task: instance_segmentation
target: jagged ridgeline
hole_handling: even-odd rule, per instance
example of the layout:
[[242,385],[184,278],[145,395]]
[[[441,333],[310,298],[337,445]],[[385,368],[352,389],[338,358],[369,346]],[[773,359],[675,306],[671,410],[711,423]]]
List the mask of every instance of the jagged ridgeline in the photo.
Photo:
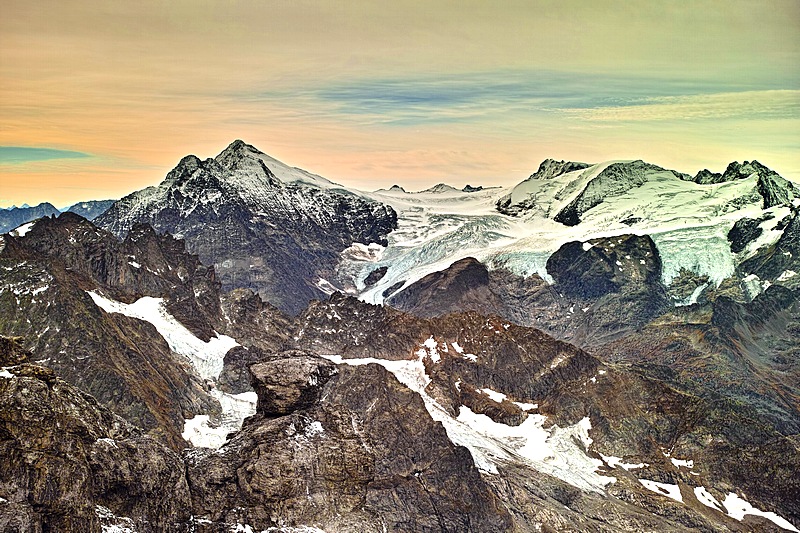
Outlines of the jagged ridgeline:
[[238,140],[214,159],[184,158],[162,183],[119,200],[93,222],[73,212],[22,221],[0,240],[0,531],[212,532],[623,531],[796,531],[800,520],[798,433],[800,429],[800,228],[797,187],[758,162],[732,163],[722,174],[703,170],[694,177],[637,160],[593,164],[546,160],[532,177],[511,188],[436,186],[417,193],[398,186],[366,194],[288,166]]
[[260,293],[280,309],[292,313],[301,311],[309,301],[325,294],[318,286],[320,279],[330,277],[343,250],[355,243],[386,245],[386,236],[397,226],[397,215],[392,209],[322,178],[282,164],[241,141],[236,141],[215,158],[203,160],[191,155],[183,158],[160,185],[136,192],[123,198],[97,219],[97,224],[123,238],[135,223],[146,222],[160,232],[168,232],[185,240],[190,251],[198,255],[205,264],[214,265],[224,289],[249,288]]

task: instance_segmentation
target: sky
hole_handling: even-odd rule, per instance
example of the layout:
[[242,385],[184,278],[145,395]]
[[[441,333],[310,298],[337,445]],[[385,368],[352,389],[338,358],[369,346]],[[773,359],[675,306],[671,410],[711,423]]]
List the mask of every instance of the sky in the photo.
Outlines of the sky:
[[185,154],[212,157],[239,138],[276,158],[354,188],[372,190],[397,183],[415,191],[443,181],[455,185],[512,185],[528,177],[545,158],[593,162],[634,158],[692,174],[703,168],[722,172],[729,162],[757,159],[785,177],[800,182],[800,0],[662,0],[391,1],[219,0],[122,1],[118,0],[4,0],[0,8],[0,206],[48,201],[60,208],[82,200],[115,198],[161,181]]

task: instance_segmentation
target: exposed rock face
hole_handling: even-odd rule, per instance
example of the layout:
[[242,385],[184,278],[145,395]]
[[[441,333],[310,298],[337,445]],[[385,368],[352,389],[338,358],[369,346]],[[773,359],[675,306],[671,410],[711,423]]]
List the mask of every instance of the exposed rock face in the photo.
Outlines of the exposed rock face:
[[[261,531],[267,527],[313,525],[328,531],[510,531],[511,518],[481,478],[467,450],[452,445],[441,426],[431,420],[420,398],[377,364],[354,368],[343,366],[318,391],[314,401],[282,404],[278,418],[274,402],[259,403],[259,413],[217,453],[190,452],[187,459],[195,515],[219,524],[246,523]],[[294,382],[305,391],[316,370],[334,366],[307,355],[286,354],[267,365],[254,365],[254,383],[280,383],[286,365],[299,371]],[[301,389],[287,392],[286,397],[302,396]]]
[[727,237],[731,244],[731,251],[735,253],[741,252],[751,242],[758,238],[764,232],[760,226],[762,220],[748,218],[744,218],[737,221],[728,233]]
[[488,315],[499,315],[521,325],[531,326],[536,325],[551,332],[561,330],[559,317],[567,312],[569,305],[561,309],[565,303],[556,290],[537,275],[524,278],[503,269],[490,270],[474,258],[465,258],[454,263],[443,271],[432,273],[391,296],[386,302],[390,306],[418,316],[428,318],[468,310]]
[[199,255],[204,264],[214,265],[224,289],[250,288],[283,311],[296,314],[311,300],[325,295],[315,284],[333,272],[341,251],[357,242],[386,244],[386,235],[396,227],[396,214],[392,208],[344,191],[326,180],[288,167],[240,141],[236,141],[214,159],[201,160],[194,156],[186,156],[158,187],[151,187],[124,197],[97,219],[97,224],[122,237],[138,222],[146,222],[159,231],[166,231],[184,237],[189,250]]
[[763,198],[763,209],[790,203],[792,199],[800,196],[800,190],[793,184],[754,159],[752,162],[744,161],[743,163],[733,162],[729,164],[724,173],[714,173],[706,169],[699,172],[691,181],[700,184],[716,184],[745,179],[757,174],[756,189],[757,193]]
[[737,161],[731,162],[723,173],[715,173],[706,169],[699,171],[695,177],[690,180],[700,184],[714,184],[727,182],[737,180],[745,179],[756,173],[760,175],[767,175],[775,172],[757,161],[753,160],[752,162],[745,161],[741,164]]
[[60,211],[51,204],[45,202],[33,207],[15,207],[8,209],[0,209],[0,233],[5,233],[14,229],[23,224],[42,217],[48,217],[58,215]]
[[288,414],[298,410],[310,407],[318,402],[321,390],[330,378],[337,373],[336,366],[326,359],[302,352],[288,352],[282,357],[258,363],[250,367],[252,385],[258,396],[257,412],[267,416],[279,416]]
[[373,285],[383,278],[388,270],[388,267],[384,266],[375,269],[365,278],[364,283],[367,288]]
[[608,166],[594,178],[588,182],[582,192],[577,196],[552,219],[571,227],[580,223],[582,215],[590,209],[598,205],[606,198],[620,195],[647,182],[649,174],[657,172],[670,172],[677,177],[681,175],[672,171],[668,171],[660,167],[639,160],[625,163],[614,163]]
[[662,265],[656,246],[649,236],[623,235],[617,237],[594,239],[586,243],[571,242],[564,245],[548,259],[547,268],[559,289],[569,294],[586,298],[597,298],[620,291],[628,286],[657,286],[660,282]]
[[391,306],[422,317],[434,317],[469,309],[488,315],[496,314],[520,325],[539,328],[556,337],[581,345],[592,339],[633,331],[665,310],[671,302],[661,281],[661,259],[650,237],[627,236],[564,244],[548,261],[547,267],[556,283],[552,286],[536,275],[524,278],[501,269],[489,270],[472,257],[457,261],[445,270],[431,274],[390,297],[386,302]]
[[220,408],[206,393],[200,380],[173,353],[151,324],[116,313],[107,313],[98,308],[86,291],[101,291],[121,301],[133,302],[142,296],[164,297],[168,311],[172,310],[199,337],[213,335],[212,321],[219,313],[218,287],[212,271],[200,265],[196,257],[185,253],[182,243],[166,236],[158,236],[150,228],[137,227],[123,243],[77,215],[65,212],[57,219],[40,219],[23,238],[7,237],[5,247],[0,256],[0,334],[25,337],[25,347],[34,351],[38,362],[47,365],[72,384],[91,393],[104,405],[177,449],[185,447],[181,432],[184,419],[200,412],[213,412]]
[[775,206],[788,204],[795,198],[800,197],[800,190],[796,186],[773,171],[768,173],[760,174],[757,183],[757,190],[763,199],[763,208],[767,209]]
[[488,269],[474,258],[465,258],[454,263],[445,270],[430,274],[398,293],[393,294],[386,302],[394,307],[424,317],[441,315],[460,310],[472,309],[481,311],[496,312],[502,304],[489,288],[490,276]]
[[774,246],[759,250],[756,254],[739,265],[738,270],[742,275],[755,274],[762,280],[779,281],[783,284],[790,287],[796,287],[800,279],[800,237],[800,216],[795,212],[784,229],[782,234]]
[[[12,532],[80,531],[99,531],[101,526],[126,526],[142,532],[177,531],[176,524],[188,520],[190,498],[180,457],[152,439],[144,436],[121,419],[97,404],[96,400],[59,379],[50,369],[22,362],[5,370],[12,377],[0,376],[0,497],[0,530]],[[2,348],[4,364],[9,360],[6,344]]]

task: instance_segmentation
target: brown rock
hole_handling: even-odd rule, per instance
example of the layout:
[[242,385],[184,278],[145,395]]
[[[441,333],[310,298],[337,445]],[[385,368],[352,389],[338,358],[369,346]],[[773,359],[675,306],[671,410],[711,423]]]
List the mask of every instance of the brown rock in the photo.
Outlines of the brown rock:
[[266,416],[285,415],[314,405],[319,398],[320,391],[328,380],[337,373],[336,365],[325,359],[305,352],[284,352],[279,358],[255,364],[250,367],[252,385],[258,396],[257,412]]

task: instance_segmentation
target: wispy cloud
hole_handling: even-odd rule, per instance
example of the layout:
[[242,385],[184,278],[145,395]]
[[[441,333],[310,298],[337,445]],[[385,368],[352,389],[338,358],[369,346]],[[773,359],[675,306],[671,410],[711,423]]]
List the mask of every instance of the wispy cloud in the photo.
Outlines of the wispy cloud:
[[750,118],[763,120],[770,119],[800,119],[800,90],[768,90],[682,96],[670,96],[649,98],[636,104],[611,107],[561,109],[563,112],[577,119],[604,122],[640,122],[645,121],[725,119],[735,118],[746,119]]
[[41,147],[0,146],[0,164],[17,164],[64,159],[74,159],[91,158],[90,154],[80,152]]
[[234,96],[235,100],[254,102],[284,102],[310,116],[324,116],[366,124],[403,127],[436,124],[495,122],[512,116],[516,120],[556,115],[600,121],[629,120],[660,120],[679,117],[694,118],[753,115],[762,118],[796,116],[799,98],[796,89],[778,80],[759,84],[722,82],[712,79],[680,79],[595,73],[591,74],[542,70],[536,71],[500,71],[422,77],[355,79],[320,88],[303,88],[292,92],[278,91],[254,92]]

